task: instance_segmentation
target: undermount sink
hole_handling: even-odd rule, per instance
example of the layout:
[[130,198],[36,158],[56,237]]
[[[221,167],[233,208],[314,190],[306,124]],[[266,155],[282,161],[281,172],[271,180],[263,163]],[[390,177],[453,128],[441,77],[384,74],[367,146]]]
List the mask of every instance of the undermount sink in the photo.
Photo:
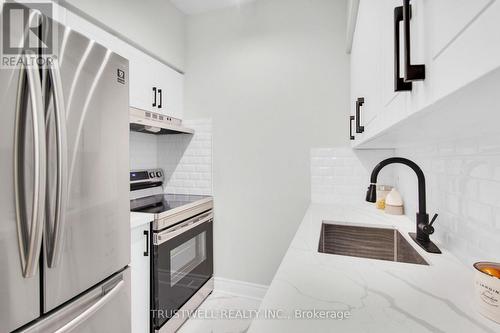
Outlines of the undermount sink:
[[374,259],[423,265],[429,265],[400,233],[395,228],[381,228],[357,226],[346,225],[323,222],[321,229],[321,234],[319,244],[319,252],[324,253],[355,257]]

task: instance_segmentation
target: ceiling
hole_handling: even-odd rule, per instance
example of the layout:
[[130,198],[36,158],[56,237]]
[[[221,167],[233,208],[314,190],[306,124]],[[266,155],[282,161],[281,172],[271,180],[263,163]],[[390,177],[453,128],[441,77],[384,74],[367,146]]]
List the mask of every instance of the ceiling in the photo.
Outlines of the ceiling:
[[171,0],[172,3],[180,10],[187,15],[193,15],[198,14],[209,11],[233,6],[237,6],[247,2],[256,1],[254,0]]

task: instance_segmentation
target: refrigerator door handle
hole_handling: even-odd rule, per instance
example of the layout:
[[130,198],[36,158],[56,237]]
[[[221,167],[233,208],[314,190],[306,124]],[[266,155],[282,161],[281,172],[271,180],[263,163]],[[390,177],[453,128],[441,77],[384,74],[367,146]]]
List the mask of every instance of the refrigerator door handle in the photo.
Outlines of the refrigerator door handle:
[[51,85],[54,105],[57,153],[57,184],[54,220],[53,229],[48,222],[45,227],[45,239],[47,243],[46,249],[47,253],[47,263],[49,268],[56,267],[60,259],[62,248],[62,240],[64,232],[66,203],[68,194],[67,148],[66,110],[63,95],[62,83],[57,58],[49,66],[49,77]]
[[[23,61],[20,67],[20,72],[17,95],[17,101],[15,121],[14,156],[14,182],[16,217],[18,240],[23,277],[28,278],[35,276],[38,265],[43,234],[46,182],[46,138],[43,103],[39,68],[35,65],[25,66],[29,61],[27,54],[22,54]],[[25,151],[22,127],[26,124],[26,116],[24,112],[27,106],[28,96],[30,96],[34,146],[33,150],[34,166],[33,175],[34,185],[33,189],[31,223],[26,225],[28,217],[26,210],[26,192],[24,188],[25,176],[21,168],[24,168],[24,155]]]
[[68,333],[87,320],[101,308],[118,294],[125,285],[125,282],[122,275],[122,279],[109,290],[107,292],[104,287],[100,297],[97,301],[75,318],[53,333]]

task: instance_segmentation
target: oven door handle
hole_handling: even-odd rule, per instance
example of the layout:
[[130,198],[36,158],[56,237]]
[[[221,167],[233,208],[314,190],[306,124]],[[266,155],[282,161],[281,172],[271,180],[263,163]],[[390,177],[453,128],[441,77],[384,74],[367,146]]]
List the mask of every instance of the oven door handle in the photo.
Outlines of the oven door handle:
[[213,220],[213,213],[209,212],[201,216],[196,217],[180,224],[174,227],[159,233],[155,234],[153,238],[154,245],[159,245],[164,243],[175,237],[192,229],[200,225],[208,222]]

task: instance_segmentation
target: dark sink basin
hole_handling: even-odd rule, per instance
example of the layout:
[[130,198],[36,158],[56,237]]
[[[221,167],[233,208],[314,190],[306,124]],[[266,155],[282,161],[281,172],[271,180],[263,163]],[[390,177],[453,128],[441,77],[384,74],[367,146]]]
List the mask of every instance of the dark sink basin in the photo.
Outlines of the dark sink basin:
[[337,224],[324,222],[321,228],[321,233],[318,252],[324,253],[355,257],[367,258],[424,265],[429,265],[397,230],[392,228],[377,228]]

